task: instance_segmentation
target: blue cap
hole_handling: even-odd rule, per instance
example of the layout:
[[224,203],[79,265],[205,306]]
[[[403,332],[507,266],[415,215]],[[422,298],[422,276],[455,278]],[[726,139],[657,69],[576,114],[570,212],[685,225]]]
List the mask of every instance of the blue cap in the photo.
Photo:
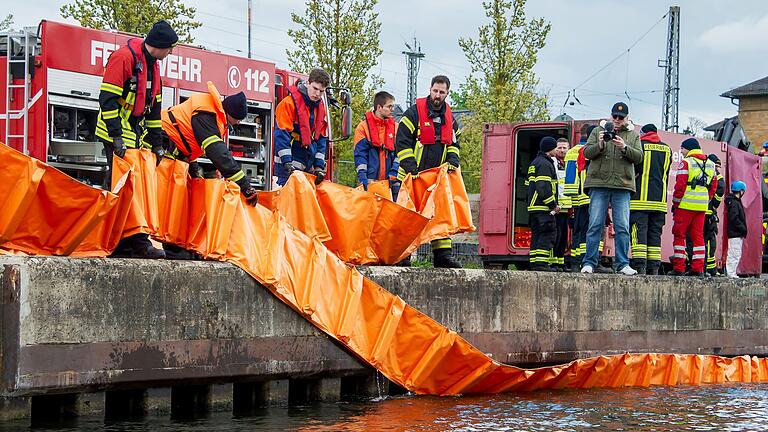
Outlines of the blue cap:
[[731,186],[731,191],[734,192],[745,191],[746,189],[746,184],[742,181],[734,181]]
[[768,141],[767,141],[763,143],[762,147],[764,148],[768,148]]

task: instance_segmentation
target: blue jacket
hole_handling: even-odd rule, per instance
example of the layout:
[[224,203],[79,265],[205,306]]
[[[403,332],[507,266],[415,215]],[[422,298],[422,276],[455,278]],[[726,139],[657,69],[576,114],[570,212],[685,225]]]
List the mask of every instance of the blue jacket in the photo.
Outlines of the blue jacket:
[[[317,168],[325,170],[326,164],[325,159],[327,147],[327,131],[323,131],[318,138],[307,147],[302,146],[300,136],[300,129],[296,112],[296,108],[292,96],[288,95],[278,105],[276,109],[274,135],[274,173],[278,178],[278,185],[284,185],[289,175],[283,165],[290,162],[295,169],[310,172]],[[307,106],[311,107],[310,112],[310,124],[314,123],[314,117],[319,104],[311,101],[300,86],[301,93]]]

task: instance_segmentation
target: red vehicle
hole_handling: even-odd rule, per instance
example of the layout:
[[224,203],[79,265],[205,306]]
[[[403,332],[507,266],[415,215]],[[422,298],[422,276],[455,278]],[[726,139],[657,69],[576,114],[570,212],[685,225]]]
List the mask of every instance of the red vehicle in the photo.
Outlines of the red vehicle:
[[[479,254],[487,268],[504,268],[511,262],[521,268],[527,267],[530,241],[530,232],[526,198],[527,190],[524,184],[528,166],[537,153],[539,140],[545,136],[568,138],[571,144],[578,143],[585,126],[599,123],[599,119],[566,122],[501,124],[487,124],[484,129],[480,211]],[[747,192],[742,200],[747,211],[748,226],[757,228],[750,231],[745,243],[745,249],[754,252],[743,256],[739,269],[741,274],[761,274],[762,247],[760,227],[762,219],[760,158],[757,156],[720,142],[699,138],[703,152],[718,154],[722,162],[722,173],[726,180],[726,194],[732,181],[741,180],[747,184]],[[660,138],[669,145],[673,152],[668,188],[668,203],[670,207],[677,165],[681,159],[680,144],[689,136],[660,131]],[[672,253],[672,215],[669,211],[662,237],[662,260],[667,263]],[[724,204],[718,210],[720,221],[717,252],[718,266],[722,268],[727,252],[727,243],[724,239]],[[608,238],[605,254],[612,255],[612,239]]]
[[[96,186],[101,185],[107,168],[103,146],[95,137],[99,90],[104,69],[110,54],[136,35],[96,30],[43,20],[38,27],[0,35],[0,141],[34,157],[43,160],[82,181]],[[163,107],[169,107],[182,102],[195,92],[207,92],[207,82],[211,80],[223,96],[243,91],[248,99],[248,116],[230,131],[228,143],[233,155],[258,189],[271,189],[272,181],[274,107],[279,100],[286,95],[285,85],[295,84],[303,76],[294,72],[276,69],[273,63],[224,54],[186,45],[178,45],[171,54],[160,63],[160,71],[163,78]],[[343,119],[349,117],[338,140],[347,138],[351,133],[350,95],[345,89],[333,89],[342,103]],[[199,159],[204,165],[210,161]]]

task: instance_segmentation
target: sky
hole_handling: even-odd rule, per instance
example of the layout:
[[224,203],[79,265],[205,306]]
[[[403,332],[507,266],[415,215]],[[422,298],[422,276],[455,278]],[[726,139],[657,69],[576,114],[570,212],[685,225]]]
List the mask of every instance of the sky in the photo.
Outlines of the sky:
[[[564,112],[577,119],[607,117],[614,102],[621,100],[629,105],[631,117],[638,123],[660,123],[664,72],[656,63],[665,57],[668,21],[664,16],[673,4],[681,7],[679,122],[682,130],[692,116],[711,124],[736,114],[738,108],[719,94],[768,75],[768,4],[763,0],[718,1],[714,0],[681,0],[675,3],[657,0],[634,1],[580,0],[530,0],[526,6],[527,17],[544,17],[553,26],[535,69],[540,82],[539,91],[550,96],[550,111],[553,117]],[[383,89],[394,94],[400,102],[406,98],[405,43],[416,38],[426,56],[419,67],[418,93],[426,96],[431,76],[447,74],[455,87],[472,72],[457,42],[459,37],[477,37],[478,27],[487,21],[480,0],[382,0],[376,7],[382,23],[381,46],[384,52],[372,70],[385,78]],[[247,51],[247,0],[186,0],[184,4],[198,8],[196,19],[204,24],[193,33],[197,43],[222,52],[245,55]],[[285,31],[292,26],[291,13],[303,13],[305,0],[252,0],[254,21],[252,44],[254,57],[274,62],[279,66],[288,67],[286,49],[295,47]],[[57,11],[66,0],[27,0],[14,3],[6,12],[14,14],[14,27],[35,25],[42,19],[65,21]],[[568,92],[574,90],[581,104],[565,105]]]

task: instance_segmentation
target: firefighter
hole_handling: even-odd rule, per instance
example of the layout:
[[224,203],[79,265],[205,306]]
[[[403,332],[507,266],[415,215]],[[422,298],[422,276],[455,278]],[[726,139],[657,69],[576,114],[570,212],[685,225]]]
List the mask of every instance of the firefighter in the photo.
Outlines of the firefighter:
[[247,100],[243,92],[228,96],[222,101],[218,91],[212,83],[208,82],[209,93],[193,93],[185,102],[162,111],[162,126],[171,141],[174,157],[190,162],[190,176],[202,178],[202,174],[196,161],[200,156],[208,158],[224,178],[237,184],[247,203],[254,205],[257,203],[257,191],[235,161],[224,140],[228,133],[228,127],[239,124],[247,115]]
[[[406,110],[400,121],[396,137],[396,145],[397,157],[400,163],[398,171],[398,180],[402,181],[407,174],[417,176],[419,172],[440,166],[447,162],[449,172],[454,172],[460,165],[459,127],[452,114],[451,109],[446,100],[450,86],[450,81],[447,76],[439,75],[432,78],[429,96],[417,99],[415,104]],[[450,238],[432,240],[434,267],[459,268],[462,266],[452,256],[452,244]]]
[[[113,154],[123,158],[128,148],[150,147],[159,164],[165,152],[162,142],[160,117],[162,100],[162,87],[159,62],[171,53],[178,40],[178,36],[167,22],[161,20],[154,24],[145,39],[133,38],[128,40],[127,44],[111,54],[108,60],[100,88],[99,101],[100,110],[97,118],[96,135],[103,143],[108,162],[108,166],[104,186],[110,189],[112,160]],[[138,234],[122,239],[113,255],[149,258],[164,258],[164,252],[153,247],[146,234]]]
[[706,272],[711,276],[717,276],[718,272],[716,264],[716,254],[718,227],[719,219],[717,213],[725,192],[725,182],[724,178],[720,172],[721,166],[721,159],[715,154],[709,154],[708,159],[714,163],[716,187],[714,195],[710,201],[706,213],[703,233],[706,250]]
[[646,124],[641,129],[642,134],[640,138],[643,152],[643,158],[642,163],[635,166],[635,191],[630,200],[630,223],[632,258],[629,265],[641,274],[657,275],[661,262],[661,236],[667,212],[667,187],[668,177],[671,161],[671,151],[668,145],[659,139],[656,126],[652,124]]
[[590,199],[584,188],[587,161],[583,156],[583,149],[588,137],[596,126],[590,125],[585,127],[581,134],[579,143],[568,150],[565,157],[565,174],[564,195],[571,197],[573,212],[573,223],[571,241],[571,271],[579,272],[581,266],[581,259],[586,249],[586,232],[588,227]]
[[564,159],[569,147],[569,141],[565,138],[558,138],[556,142],[556,148],[552,159],[556,169],[556,178],[558,183],[557,192],[557,201],[561,211],[555,215],[556,227],[556,237],[551,258],[549,263],[552,268],[558,271],[571,271],[570,267],[565,267],[565,253],[568,248],[568,232],[569,214],[572,208],[572,201],[571,197],[564,194],[565,177],[565,163]]
[[557,235],[556,216],[561,210],[558,204],[558,183],[555,162],[555,154],[557,150],[557,143],[554,138],[547,136],[540,141],[538,154],[534,159],[528,169],[526,180],[527,190],[527,209],[529,216],[531,235],[529,258],[530,270],[537,271],[553,271],[556,270],[549,265],[550,259]]
[[357,126],[354,136],[354,161],[356,168],[358,182],[367,190],[369,180],[388,180],[392,192],[393,200],[397,200],[400,184],[396,177],[399,165],[395,152],[395,140],[397,125],[392,115],[395,99],[390,93],[382,91],[377,93],[374,98],[374,107],[372,111],[365,113],[365,118]]
[[714,163],[704,155],[697,140],[693,138],[688,138],[680,145],[683,158],[678,167],[672,202],[673,217],[674,253],[672,258],[673,268],[672,275],[685,275],[686,251],[686,235],[690,234],[693,247],[693,253],[691,261],[691,276],[704,276],[706,251],[703,235],[705,215],[710,201],[713,197],[717,186]]
[[315,183],[319,184],[325,179],[326,171],[327,128],[326,109],[322,97],[330,83],[330,75],[321,68],[311,69],[307,82],[287,87],[289,94],[277,106],[275,113],[274,146],[274,170],[279,186],[283,186],[296,169],[316,175]]

